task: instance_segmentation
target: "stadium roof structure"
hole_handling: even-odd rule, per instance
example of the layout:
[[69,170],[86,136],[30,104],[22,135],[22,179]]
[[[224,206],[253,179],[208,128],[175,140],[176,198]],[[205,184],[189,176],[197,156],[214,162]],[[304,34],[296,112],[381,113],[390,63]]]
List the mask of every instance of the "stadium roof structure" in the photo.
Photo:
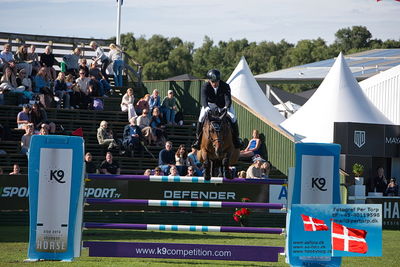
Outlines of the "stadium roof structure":
[[183,74],[176,76],[167,78],[167,79],[164,80],[168,81],[185,81],[194,80],[198,80],[200,79],[190,74]]
[[242,57],[238,64],[232,73],[227,81],[231,88],[231,94],[255,112],[260,116],[278,126],[285,119],[271,103],[266,96],[262,91],[255,79],[244,57]]
[[281,126],[295,137],[296,141],[304,142],[333,143],[334,122],[351,122],[381,124],[393,124],[367,97],[352,74],[341,52],[329,72],[317,90],[313,95],[300,109],[281,124]]
[[[346,62],[349,67],[351,72],[356,80],[359,81],[363,80],[381,72],[389,69],[400,64],[400,49],[374,49],[344,56]],[[300,83],[321,82],[326,76],[336,60],[335,58],[325,60],[285,69],[267,73],[256,75],[255,79],[260,82],[271,83]]]

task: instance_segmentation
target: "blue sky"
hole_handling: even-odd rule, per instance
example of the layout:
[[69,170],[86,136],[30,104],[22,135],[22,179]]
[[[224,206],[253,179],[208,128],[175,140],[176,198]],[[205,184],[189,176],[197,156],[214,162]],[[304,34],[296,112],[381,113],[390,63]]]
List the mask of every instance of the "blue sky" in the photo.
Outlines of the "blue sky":
[[[154,34],[160,34],[166,37],[179,37],[184,41],[195,42],[195,47],[200,46],[206,34],[216,42],[234,40],[245,38],[250,41],[271,41],[278,42],[283,39],[293,43],[303,39],[314,39],[321,37],[330,44],[334,41],[334,34],[338,29],[358,25],[366,26],[375,38],[400,40],[400,32],[398,28],[400,24],[400,3],[393,0],[383,0],[379,2],[375,0],[250,0],[243,1],[226,0],[124,0],[122,14],[121,33],[133,32],[136,37],[144,35],[147,39]],[[2,0],[1,6],[0,27],[1,31],[33,34],[56,35],[78,37],[108,38],[116,35],[116,27],[117,5],[115,0]]]

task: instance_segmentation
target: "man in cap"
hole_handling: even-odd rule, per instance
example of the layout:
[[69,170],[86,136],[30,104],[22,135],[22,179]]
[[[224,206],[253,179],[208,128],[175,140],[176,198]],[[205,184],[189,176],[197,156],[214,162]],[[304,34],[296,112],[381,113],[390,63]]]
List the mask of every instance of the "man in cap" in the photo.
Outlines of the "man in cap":
[[241,144],[239,138],[239,133],[237,121],[234,112],[232,104],[231,95],[231,90],[229,85],[220,79],[220,74],[219,70],[213,69],[208,71],[207,75],[208,81],[204,83],[201,89],[201,107],[200,115],[198,121],[196,135],[196,140],[193,145],[196,149],[200,149],[200,144],[202,135],[202,131],[204,122],[207,112],[211,109],[217,108],[221,110],[226,109],[228,116],[231,120],[231,124],[233,141],[235,148],[240,148]]

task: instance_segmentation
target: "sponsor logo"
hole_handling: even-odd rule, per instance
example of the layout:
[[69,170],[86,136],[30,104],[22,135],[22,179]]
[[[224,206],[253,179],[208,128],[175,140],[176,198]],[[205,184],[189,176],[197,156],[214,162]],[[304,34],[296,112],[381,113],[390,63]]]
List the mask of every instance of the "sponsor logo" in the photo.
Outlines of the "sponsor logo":
[[29,196],[29,191],[27,187],[2,187],[4,188],[0,188],[0,196],[4,198],[13,198],[11,197],[25,198]]
[[50,170],[50,180],[51,182],[54,178],[54,180],[59,183],[65,183],[65,181],[63,181],[64,177],[64,171],[62,170]]
[[121,197],[121,193],[117,193],[117,188],[85,188],[84,197],[88,198],[92,197],[99,198],[119,198]]
[[385,137],[385,140],[386,144],[398,144],[396,145],[400,144],[400,137]]
[[312,177],[312,181],[311,185],[312,189],[316,189],[322,191],[327,191],[326,184],[326,179],[322,177]]
[[354,130],[354,144],[359,148],[360,148],[365,144],[366,138],[366,132],[364,131],[360,131],[356,130],[355,132]]
[[236,193],[234,192],[226,192],[204,191],[181,191],[169,190],[165,190],[164,193],[164,199],[204,199],[217,200],[221,200],[236,199]]

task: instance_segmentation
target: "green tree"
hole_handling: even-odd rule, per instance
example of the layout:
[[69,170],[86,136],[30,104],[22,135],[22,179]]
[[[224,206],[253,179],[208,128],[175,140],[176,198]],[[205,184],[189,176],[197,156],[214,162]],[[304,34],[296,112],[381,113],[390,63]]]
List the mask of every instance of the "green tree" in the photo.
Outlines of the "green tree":
[[352,28],[345,28],[338,30],[335,34],[336,39],[335,42],[342,50],[343,52],[347,52],[351,49],[360,49],[369,47],[369,43],[372,37],[372,35],[365,26],[352,26]]

